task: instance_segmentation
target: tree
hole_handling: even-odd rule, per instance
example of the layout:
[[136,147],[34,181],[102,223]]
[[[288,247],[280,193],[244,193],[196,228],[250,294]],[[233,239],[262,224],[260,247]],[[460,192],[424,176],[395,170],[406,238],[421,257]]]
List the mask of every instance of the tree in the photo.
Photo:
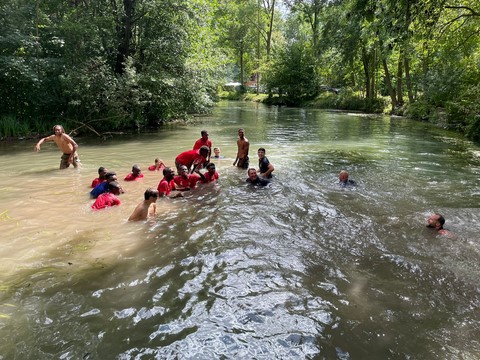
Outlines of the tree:
[[0,94],[4,100],[0,106],[0,116],[12,116],[32,124],[57,117],[83,129],[137,128],[148,124],[153,126],[172,117],[184,117],[189,113],[204,112],[211,106],[221,65],[209,36],[212,32],[213,5],[206,1],[134,0],[61,1],[49,0],[34,3],[24,0],[8,0],[2,5],[0,37],[0,79],[2,83]]

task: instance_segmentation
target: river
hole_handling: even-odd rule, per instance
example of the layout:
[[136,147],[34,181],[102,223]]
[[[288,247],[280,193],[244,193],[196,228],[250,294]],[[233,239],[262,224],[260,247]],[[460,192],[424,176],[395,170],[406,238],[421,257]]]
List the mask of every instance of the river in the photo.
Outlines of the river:
[[[39,153],[33,153],[34,140],[0,145],[0,222],[2,237],[0,244],[0,359],[480,359],[480,148],[454,134],[425,123],[412,122],[407,119],[310,109],[272,108],[252,103],[224,102],[211,114],[188,125],[171,124],[154,133],[125,136],[105,140],[77,138],[82,169],[57,170],[61,155],[53,143],[44,143]],[[171,166],[177,153],[191,148],[203,128],[208,130],[214,146],[220,146],[224,159],[216,160],[220,181],[217,187],[201,187],[181,199],[159,199],[157,219],[132,224],[126,221],[148,186],[156,187],[162,175],[146,170],[158,156]],[[121,182],[126,190],[119,207],[93,212],[87,191],[100,165],[116,171],[122,180],[134,164],[138,164],[146,175],[141,182]],[[250,142],[251,164],[256,164],[256,150],[262,146],[275,169],[273,182],[265,188],[251,188],[245,183],[246,173],[232,166],[236,151],[237,129],[243,127]],[[443,213],[452,236],[438,236],[424,221],[433,212]],[[347,188],[338,187],[338,172],[346,168],[358,186]]]

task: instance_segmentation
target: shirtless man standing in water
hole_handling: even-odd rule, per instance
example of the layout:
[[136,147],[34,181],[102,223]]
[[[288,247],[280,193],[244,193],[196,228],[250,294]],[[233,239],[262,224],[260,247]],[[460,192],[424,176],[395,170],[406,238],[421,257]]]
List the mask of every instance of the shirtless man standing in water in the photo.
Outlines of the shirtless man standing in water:
[[40,151],[40,146],[45,142],[50,141],[54,141],[58,147],[63,153],[60,164],[60,169],[68,168],[71,163],[76,168],[80,165],[79,163],[80,161],[76,152],[78,148],[77,144],[70,136],[65,133],[63,126],[59,125],[55,125],[53,128],[54,134],[47,137],[41,139],[35,146],[35,151]]
[[238,150],[237,152],[237,156],[233,164],[233,165],[244,169],[248,169],[249,165],[249,160],[248,156],[249,148],[249,142],[247,138],[245,138],[245,132],[243,128],[242,128],[238,130],[239,139],[237,141],[237,146]]

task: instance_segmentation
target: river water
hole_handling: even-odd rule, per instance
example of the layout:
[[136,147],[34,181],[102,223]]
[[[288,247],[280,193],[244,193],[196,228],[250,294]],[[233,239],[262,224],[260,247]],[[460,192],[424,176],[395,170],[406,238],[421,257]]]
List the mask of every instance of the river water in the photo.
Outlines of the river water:
[[[0,359],[480,359],[480,209],[480,148],[455,135],[427,124],[395,118],[307,109],[270,108],[254,103],[221,103],[214,113],[189,125],[169,125],[158,132],[104,140],[77,138],[83,168],[58,171],[60,154],[52,142],[44,144],[40,153],[33,153],[34,140],[0,146],[0,222],[2,237],[0,249]],[[161,175],[145,170],[157,156],[172,166],[176,154],[191,147],[204,127],[226,158],[216,161],[221,180],[217,187],[205,186],[180,199],[159,199],[157,219],[129,224],[126,220],[149,186],[156,187]],[[122,180],[136,162],[144,171],[144,181],[126,183],[121,206],[96,212],[90,210],[89,187],[100,165],[116,171]],[[250,158],[255,165],[257,147],[265,147],[276,177],[266,189],[246,186],[246,172],[233,167],[238,127],[243,127],[251,144]],[[444,214],[451,237],[440,236],[425,227],[425,218],[434,211]],[[345,189],[336,184],[339,170],[347,169],[359,186]]]

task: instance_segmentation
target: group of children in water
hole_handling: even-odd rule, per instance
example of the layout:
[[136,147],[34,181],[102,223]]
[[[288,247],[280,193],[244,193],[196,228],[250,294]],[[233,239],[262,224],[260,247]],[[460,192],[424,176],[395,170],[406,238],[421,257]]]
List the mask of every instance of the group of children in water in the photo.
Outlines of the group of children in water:
[[[155,163],[147,168],[151,171],[161,171],[163,176],[156,189],[152,188],[148,188],[144,194],[144,200],[138,204],[131,215],[128,220],[133,221],[143,220],[156,215],[156,200],[160,197],[182,197],[184,191],[195,189],[198,183],[213,183],[217,182],[219,175],[213,162],[210,162],[210,148],[206,145],[201,145],[199,149],[194,149],[183,152],[176,157],[175,162],[177,169],[177,174],[176,176],[174,170],[166,166],[164,162],[159,158],[155,159]],[[120,205],[120,201],[118,195],[124,191],[117,178],[116,173],[107,171],[104,167],[99,167],[98,172],[99,176],[92,183],[91,197],[96,199],[91,208],[97,210],[108,207]],[[145,177],[138,165],[133,165],[132,170],[124,179],[124,181],[134,181]],[[217,154],[213,157],[220,156],[217,148]],[[200,171],[205,168],[204,172]]]
[[[215,165],[211,160],[222,158],[219,147],[214,147],[212,157],[212,143],[206,130],[202,130],[200,139],[195,142],[193,149],[182,152],[175,159],[177,174],[160,159],[156,158],[154,164],[148,167],[148,171],[161,171],[163,176],[156,189],[148,188],[144,194],[144,200],[138,204],[129,218],[129,221],[143,220],[156,214],[156,200],[160,197],[181,197],[186,190],[194,189],[198,183],[215,183],[220,178]],[[90,196],[96,200],[91,207],[96,211],[108,207],[121,205],[118,195],[124,192],[115,172],[110,172],[103,166],[98,169],[98,177],[92,180]],[[266,185],[272,177],[274,168],[265,155],[265,148],[258,149],[259,163],[259,175],[255,168],[248,168],[249,158],[248,160],[249,143],[245,136],[244,129],[239,129],[239,138],[237,142],[238,152],[234,163],[237,167],[248,169],[248,177],[246,182],[257,185]],[[63,153],[61,159],[60,168],[64,169],[72,165],[77,168],[80,164],[77,152],[78,146],[71,136],[66,135],[62,125],[54,125],[53,130],[54,134],[41,139],[35,146],[35,151],[40,151],[40,147],[44,142],[53,141]],[[133,165],[132,170],[124,179],[124,181],[135,181],[144,177],[139,165]]]

